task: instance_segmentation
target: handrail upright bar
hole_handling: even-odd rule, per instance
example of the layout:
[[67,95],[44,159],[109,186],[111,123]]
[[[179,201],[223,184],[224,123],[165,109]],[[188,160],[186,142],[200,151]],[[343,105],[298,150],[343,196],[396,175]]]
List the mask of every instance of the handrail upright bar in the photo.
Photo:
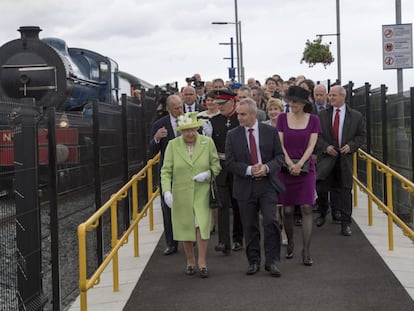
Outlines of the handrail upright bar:
[[[373,185],[372,166],[372,161],[369,159],[368,158],[366,163],[367,175],[367,187],[371,194],[372,192],[373,194]],[[371,226],[372,226],[373,222],[373,216],[372,197],[370,196],[368,196],[368,225]]]
[[[152,167],[153,169],[153,164],[155,164],[155,161],[151,160],[150,159],[151,164],[148,170],[147,171],[147,186],[148,192],[147,190],[148,201],[150,202],[152,196],[154,195],[153,190],[153,172]],[[153,202],[152,200],[150,205],[149,212],[149,230],[152,231],[154,230],[154,221],[153,206]]]
[[86,255],[86,228],[85,224],[81,224],[78,228],[78,235],[79,245],[78,249],[79,255],[78,253],[79,259],[79,278],[80,300],[80,306],[82,311],[87,311],[87,289],[88,291],[87,284],[87,273],[86,264],[87,260]]
[[[386,179],[387,199],[387,206],[390,211],[393,212],[393,203],[392,182],[392,174],[388,171],[387,171],[386,175]],[[389,246],[389,250],[393,250],[394,249],[393,228],[393,217],[390,213],[386,213],[388,214],[388,232]]]
[[[138,216],[138,185],[136,180],[132,185],[132,201],[133,205],[132,206],[132,210],[133,220],[136,220]],[[134,227],[134,253],[134,257],[138,257],[139,255],[139,233],[138,222]]]
[[[112,230],[111,247],[115,248],[118,243],[118,232],[117,211],[117,202],[116,200],[112,202],[111,207],[111,226]],[[116,252],[113,257],[112,261],[113,271],[113,291],[117,292],[118,290],[119,292],[119,263],[118,252]]]

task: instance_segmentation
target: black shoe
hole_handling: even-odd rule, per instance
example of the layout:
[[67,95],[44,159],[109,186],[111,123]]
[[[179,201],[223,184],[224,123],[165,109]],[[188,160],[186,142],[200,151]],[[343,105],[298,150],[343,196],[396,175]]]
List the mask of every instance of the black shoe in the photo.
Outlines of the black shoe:
[[280,271],[275,263],[273,263],[269,265],[265,265],[265,270],[270,272],[271,276],[274,277],[279,277],[281,276],[281,272]]
[[177,252],[177,247],[172,246],[168,246],[164,251],[163,254],[165,255],[169,255],[173,254]]
[[232,246],[232,251],[238,251],[242,250],[242,246],[241,243],[237,242],[234,242]]
[[302,260],[304,265],[307,266],[311,266],[313,265],[313,261],[311,257],[308,255],[309,256],[305,256],[304,251],[303,249],[302,252]]
[[187,266],[185,272],[186,275],[190,276],[195,274],[196,272],[194,267],[192,266]]
[[200,277],[203,278],[207,278],[209,275],[208,269],[206,267],[202,267],[204,268],[201,268],[199,272],[200,272]]
[[340,222],[341,220],[341,212],[337,210],[333,212],[332,218],[333,222]]
[[259,264],[255,263],[251,263],[253,264],[250,264],[246,273],[248,275],[252,275],[257,273],[260,269],[260,268]]
[[347,236],[351,236],[352,234],[352,232],[349,224],[342,224],[342,228],[341,231],[342,235]]
[[231,251],[230,247],[227,247],[224,243],[220,243],[218,244],[214,247],[215,251],[220,252],[220,251],[224,253],[222,254],[228,255],[232,252]]
[[215,251],[220,252],[220,251],[224,251],[226,248],[224,243],[219,243],[214,247]]
[[293,243],[288,244],[286,248],[286,253],[285,258],[288,259],[292,259],[294,255],[293,256],[294,243],[292,242]]
[[302,226],[302,218],[298,217],[296,218],[295,219],[295,226]]
[[317,216],[316,222],[316,226],[319,227],[323,226],[325,223],[325,216],[319,216],[318,218]]

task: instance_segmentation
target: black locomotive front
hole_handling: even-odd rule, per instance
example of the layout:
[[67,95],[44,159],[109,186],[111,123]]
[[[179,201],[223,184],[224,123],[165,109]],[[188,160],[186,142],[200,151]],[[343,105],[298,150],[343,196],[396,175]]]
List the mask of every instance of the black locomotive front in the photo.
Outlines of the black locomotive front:
[[111,79],[111,76],[116,76],[117,64],[106,57],[91,51],[72,48],[68,48],[63,40],[51,38],[39,39],[40,28],[35,26],[19,27],[21,35],[20,39],[13,40],[3,45],[0,49],[0,93],[12,98],[22,98],[31,97],[36,99],[37,105],[45,108],[54,106],[58,111],[67,110],[82,110],[85,105],[95,100],[108,103],[118,103],[118,98],[111,91],[116,88],[116,79]]

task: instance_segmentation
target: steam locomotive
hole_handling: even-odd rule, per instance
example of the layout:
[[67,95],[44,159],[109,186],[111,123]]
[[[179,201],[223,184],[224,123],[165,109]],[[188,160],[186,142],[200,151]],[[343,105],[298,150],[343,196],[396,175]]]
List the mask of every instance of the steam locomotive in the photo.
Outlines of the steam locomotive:
[[[119,71],[117,63],[110,58],[93,51],[79,48],[69,48],[64,41],[56,38],[39,38],[40,28],[36,26],[23,26],[18,29],[22,37],[6,43],[0,47],[0,99],[4,98],[15,99],[34,98],[37,107],[44,110],[50,107],[55,107],[56,111],[67,114],[91,115],[93,101],[110,105],[121,105],[121,94],[126,94],[129,100],[140,101],[145,107],[146,116],[144,120],[148,123],[155,110],[156,102],[158,98],[166,88],[172,88],[173,83],[160,87],[151,84],[126,72]],[[58,128],[56,134],[56,145],[61,148],[59,154],[65,155],[60,164],[74,164],[80,161],[79,156],[80,132],[79,128]],[[3,118],[0,122],[0,179],[7,178],[12,169],[14,156],[13,139],[13,132]],[[39,147],[39,163],[43,165],[47,164],[45,133],[39,131],[39,144],[44,144]],[[144,93],[144,98],[139,99],[133,96],[137,90]],[[5,190],[0,188],[0,197],[5,194]],[[148,124],[141,124],[142,128],[148,128]]]

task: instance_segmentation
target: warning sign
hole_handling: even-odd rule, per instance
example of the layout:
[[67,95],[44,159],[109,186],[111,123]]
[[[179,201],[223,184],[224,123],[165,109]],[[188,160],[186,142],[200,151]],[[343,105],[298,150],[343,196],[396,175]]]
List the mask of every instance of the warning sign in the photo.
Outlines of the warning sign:
[[383,51],[383,69],[394,69],[413,68],[412,40],[412,24],[397,24],[393,25],[382,25]]

